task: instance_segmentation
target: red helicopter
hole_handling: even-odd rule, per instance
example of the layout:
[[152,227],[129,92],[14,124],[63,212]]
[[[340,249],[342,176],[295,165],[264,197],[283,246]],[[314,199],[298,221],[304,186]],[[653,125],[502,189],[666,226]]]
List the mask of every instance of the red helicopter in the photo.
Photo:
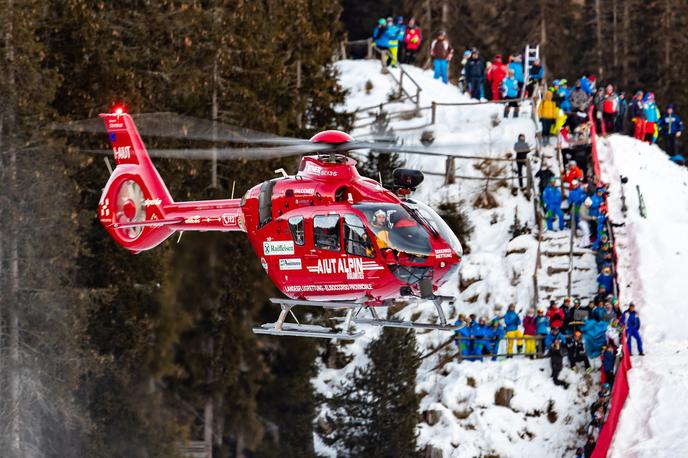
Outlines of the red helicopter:
[[[393,193],[374,180],[359,176],[355,160],[340,153],[369,146],[340,131],[324,131],[311,138],[309,151],[318,152],[302,158],[298,173],[291,177],[281,170],[282,176],[268,180],[249,189],[241,199],[175,202],[153,164],[131,116],[118,109],[113,113],[102,114],[117,165],[104,188],[98,210],[99,219],[116,242],[133,253],[151,249],[178,231],[230,231],[245,232],[266,273],[288,299],[274,298],[270,301],[281,306],[281,311],[276,322],[254,327],[254,333],[344,339],[355,339],[364,333],[353,328],[354,323],[410,328],[452,330],[457,328],[446,321],[441,304],[454,298],[436,295],[436,290],[457,272],[462,254],[460,241],[438,214],[426,204],[410,198],[410,194],[424,179],[422,171],[407,169],[395,169]],[[381,319],[375,307],[390,305],[401,296],[432,300],[439,316],[439,324]],[[291,308],[296,306],[314,306],[347,310],[342,330],[299,323]],[[296,322],[286,322],[290,313]],[[365,308],[370,317],[361,316]]]

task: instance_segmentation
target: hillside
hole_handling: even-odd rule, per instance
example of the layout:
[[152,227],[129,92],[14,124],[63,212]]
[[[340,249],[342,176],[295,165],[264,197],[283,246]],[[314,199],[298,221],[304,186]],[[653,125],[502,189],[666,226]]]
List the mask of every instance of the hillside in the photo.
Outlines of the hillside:
[[[422,362],[417,381],[417,391],[422,395],[421,410],[424,420],[419,427],[419,446],[445,456],[465,457],[495,455],[502,457],[532,456],[541,457],[563,456],[583,443],[578,431],[586,419],[590,378],[565,368],[561,377],[573,385],[567,390],[552,385],[548,360],[515,359],[493,362],[458,362],[453,356],[456,348],[451,344]],[[533,206],[520,191],[512,193],[513,184],[495,180],[487,186],[497,205],[494,209],[475,206],[478,197],[485,192],[485,180],[457,179],[454,185],[444,186],[442,176],[427,175],[432,172],[444,175],[444,159],[405,155],[406,165],[426,171],[426,180],[414,196],[435,206],[444,201],[459,202],[475,228],[469,241],[470,253],[464,256],[459,277],[441,292],[458,297],[456,303],[444,309],[449,318],[455,320],[459,313],[493,316],[496,304],[504,310],[512,302],[523,312],[530,306],[533,290],[532,276],[537,242],[533,236],[526,234],[512,240],[509,230],[517,211],[521,223],[533,228]],[[428,121],[427,117],[392,121],[390,125],[404,145],[419,145],[421,130],[430,129],[436,139],[432,149],[456,143],[461,147],[447,147],[447,151],[474,156],[503,157],[509,154],[518,134],[524,133],[529,143],[534,144],[535,129],[527,113],[519,119],[502,119],[502,105],[488,104],[478,106],[444,107],[438,110],[436,124],[413,130],[402,130],[414,126],[421,126]],[[349,92],[345,108],[349,110],[385,102],[394,85],[391,77],[380,74],[379,63],[372,61],[344,61],[337,64],[341,83]],[[367,329],[366,337],[343,347],[343,351],[354,358],[344,369],[321,367],[314,384],[321,394],[329,396],[339,380],[350,375],[355,367],[366,363],[363,348],[378,334],[376,329]],[[435,101],[469,102],[468,98],[455,87],[442,84],[432,78],[432,73],[410,66],[409,73],[422,86],[421,107]],[[445,343],[451,337],[447,332],[417,332],[421,355]],[[485,177],[486,168],[477,166],[480,161],[456,159],[456,175],[468,177]],[[404,318],[434,319],[431,303],[407,305],[398,315]],[[502,177],[516,175],[508,164],[487,172]],[[495,405],[497,392],[514,394],[506,406]],[[564,296],[562,277],[551,278],[552,288]],[[333,457],[335,452],[326,448],[316,436],[316,450]],[[412,103],[390,105],[389,111],[413,109]],[[354,138],[364,138],[369,131],[365,128],[353,131]],[[580,282],[582,295],[595,286]],[[370,92],[366,93],[366,81],[373,83]],[[548,305],[541,300],[540,307]],[[463,287],[459,291],[459,278]]]

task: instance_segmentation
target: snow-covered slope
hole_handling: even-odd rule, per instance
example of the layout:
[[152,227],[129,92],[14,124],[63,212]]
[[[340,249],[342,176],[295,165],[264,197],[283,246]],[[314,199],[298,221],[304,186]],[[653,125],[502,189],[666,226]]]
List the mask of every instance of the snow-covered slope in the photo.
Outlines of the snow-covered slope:
[[[670,162],[665,153],[655,146],[651,146],[623,136],[613,136],[601,143],[600,152],[603,179],[611,184],[610,214],[614,222],[625,222],[625,227],[616,229],[620,261],[619,272],[622,304],[634,301],[640,314],[646,357],[636,356],[632,358],[633,368],[629,373],[630,394],[622,413],[610,456],[617,458],[640,457],[671,457],[688,456],[688,417],[685,410],[688,404],[688,310],[685,299],[688,272],[688,171]],[[629,182],[623,186],[629,211],[624,219],[621,209],[621,183],[618,175],[628,176]],[[647,209],[647,219],[641,218],[636,184],[640,187]]]
[[[517,359],[494,362],[457,362],[452,356],[456,349],[450,345],[422,361],[417,381],[417,391],[422,394],[421,411],[426,421],[420,425],[418,443],[423,448],[430,446],[446,457],[467,457],[497,455],[501,457],[563,457],[585,441],[577,432],[587,418],[587,407],[590,403],[588,379],[566,368],[560,376],[572,385],[568,390],[552,385],[548,360]],[[493,316],[496,304],[504,309],[513,302],[523,313],[530,305],[533,294],[532,279],[537,241],[530,235],[523,235],[511,241],[509,230],[517,211],[521,222],[533,227],[533,206],[520,192],[512,195],[512,183],[506,186],[492,183],[488,186],[499,206],[493,209],[475,208],[474,201],[485,189],[485,181],[458,179],[452,186],[444,186],[442,177],[427,174],[433,171],[444,175],[444,159],[406,155],[407,166],[419,168],[426,173],[426,180],[414,196],[435,206],[445,200],[461,202],[475,228],[469,243],[472,251],[462,259],[461,274],[465,288],[459,292],[458,279],[445,287],[441,293],[458,297],[457,303],[444,309],[448,318],[454,320],[459,313]],[[502,119],[503,105],[488,104],[477,106],[447,107],[438,108],[436,124],[428,126],[429,112],[423,112],[423,117],[390,122],[397,136],[407,145],[419,145],[422,130],[432,130],[436,140],[432,147],[438,149],[445,145],[465,145],[448,147],[445,151],[468,155],[502,157],[510,153],[519,133],[525,133],[528,142],[534,143],[535,128],[526,108],[523,116],[517,119]],[[372,61],[342,61],[337,64],[341,84],[351,92],[343,109],[348,111],[385,102],[395,85],[390,76],[381,74],[379,62]],[[378,329],[366,329],[366,336],[343,348],[354,359],[343,369],[322,368],[313,383],[318,391],[327,396],[342,378],[347,377],[357,366],[366,364],[364,348],[378,333]],[[432,73],[413,67],[407,67],[412,76],[422,87],[421,106],[440,101],[470,102],[470,98],[432,78]],[[437,348],[451,337],[447,332],[417,332],[421,355]],[[398,315],[405,319],[434,320],[433,305],[423,302],[407,306]],[[485,172],[475,167],[478,161],[456,159],[457,175],[483,177]],[[495,395],[501,388],[514,391],[507,408],[495,404]],[[415,104],[407,102],[388,106],[390,112],[412,109]],[[335,454],[316,439],[317,452],[331,456]],[[369,133],[368,127],[351,132],[355,138],[365,138]],[[510,165],[504,165],[498,176],[511,176],[515,174]],[[554,288],[562,289],[561,278],[552,279]],[[373,83],[370,93],[366,93],[366,81]]]

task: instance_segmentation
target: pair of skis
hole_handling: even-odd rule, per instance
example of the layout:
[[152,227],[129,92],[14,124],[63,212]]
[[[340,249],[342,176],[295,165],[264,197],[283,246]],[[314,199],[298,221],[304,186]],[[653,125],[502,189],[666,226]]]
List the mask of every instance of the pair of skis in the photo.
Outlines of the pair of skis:
[[[636,185],[636,190],[638,195],[639,209],[640,216],[647,219],[647,211],[645,203],[643,194],[641,193],[639,185]],[[625,217],[627,213],[628,209],[626,202],[626,199],[624,191],[624,184],[628,183],[628,178],[620,175],[621,187],[621,195],[622,207],[621,209],[624,216]]]

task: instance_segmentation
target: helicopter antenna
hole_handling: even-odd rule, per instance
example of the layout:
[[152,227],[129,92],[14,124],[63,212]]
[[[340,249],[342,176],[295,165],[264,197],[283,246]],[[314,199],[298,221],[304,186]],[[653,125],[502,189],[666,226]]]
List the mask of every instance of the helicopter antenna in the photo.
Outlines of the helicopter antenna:
[[236,182],[235,179],[233,182],[231,194],[231,199],[234,199],[235,186]]
[[289,176],[287,172],[286,172],[284,168],[281,168],[276,170],[273,172],[277,174],[281,173],[284,178],[288,178]]
[[378,170],[379,179],[379,183],[382,187],[382,183],[381,172],[382,171]]
[[104,158],[105,163],[110,175],[112,175],[113,171],[112,167],[109,160],[107,156]]

